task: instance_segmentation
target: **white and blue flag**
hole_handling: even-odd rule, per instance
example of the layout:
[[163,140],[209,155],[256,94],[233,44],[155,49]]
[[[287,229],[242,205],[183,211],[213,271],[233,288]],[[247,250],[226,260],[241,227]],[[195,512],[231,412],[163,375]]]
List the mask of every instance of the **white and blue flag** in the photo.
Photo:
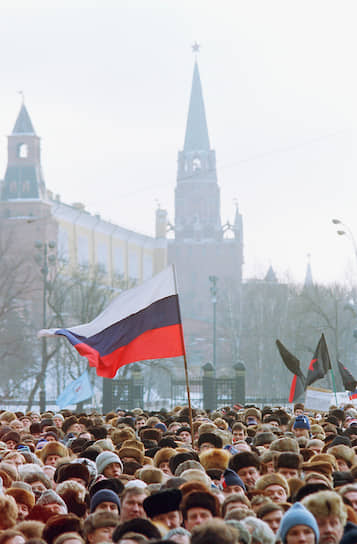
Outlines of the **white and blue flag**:
[[70,383],[62,392],[57,399],[56,403],[60,409],[63,409],[70,405],[76,404],[83,401],[87,399],[93,395],[93,390],[89,378],[87,369],[80,377]]

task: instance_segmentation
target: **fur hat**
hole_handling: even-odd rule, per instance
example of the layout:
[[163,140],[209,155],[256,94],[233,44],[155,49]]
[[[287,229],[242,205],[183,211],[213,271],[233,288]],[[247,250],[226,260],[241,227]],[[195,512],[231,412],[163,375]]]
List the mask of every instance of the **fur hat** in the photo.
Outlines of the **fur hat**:
[[134,458],[140,465],[142,465],[144,461],[144,452],[139,449],[134,447],[126,446],[122,446],[118,452],[119,457],[122,459],[126,457],[130,458]]
[[111,437],[113,444],[117,446],[120,445],[127,440],[130,440],[135,439],[135,431],[130,427],[126,427],[122,429],[116,429],[111,433]]
[[48,489],[42,493],[37,502],[37,505],[41,505],[45,506],[49,504],[58,504],[60,505],[67,510],[67,506],[63,500],[55,491],[51,489]]
[[331,515],[339,518],[343,526],[345,525],[347,517],[346,510],[341,497],[334,491],[321,491],[310,495],[303,499],[302,504],[312,513],[315,518],[325,518]]
[[279,468],[288,468],[298,470],[300,470],[302,467],[303,460],[301,455],[291,452],[283,452],[274,459],[274,465],[277,472]]
[[251,407],[247,409],[246,408],[244,415],[244,419],[246,419],[248,417],[253,417],[259,421],[261,420],[261,412],[257,408]]
[[155,453],[153,460],[154,465],[155,467],[159,467],[161,463],[165,462],[169,462],[169,461],[176,453],[175,449],[168,447],[163,447]]
[[87,509],[87,491],[82,485],[77,482],[73,480],[67,480],[57,485],[56,491],[66,504],[68,512],[76,515],[81,518],[85,517]]
[[93,513],[98,506],[99,505],[103,502],[110,502],[116,504],[118,508],[118,512],[120,512],[120,501],[118,496],[111,490],[107,489],[103,489],[98,491],[92,496],[90,504],[90,513]]
[[180,503],[182,498],[182,492],[178,489],[169,489],[167,490],[161,491],[145,498],[143,505],[145,511],[147,516],[152,519],[159,515],[179,510]]
[[299,453],[299,446],[297,440],[293,438],[285,437],[283,437],[273,441],[270,445],[270,449],[273,451],[284,452],[290,452]]
[[67,447],[62,444],[62,443],[54,441],[50,442],[48,442],[39,452],[38,454],[41,460],[45,465],[46,463],[46,458],[51,455],[57,455],[60,457],[64,457],[68,456],[68,451]]
[[13,497],[6,495],[0,495],[0,502],[1,522],[2,528],[5,529],[11,528],[15,526],[18,514],[18,511],[15,499]]
[[175,454],[175,455],[170,458],[169,462],[169,466],[172,473],[173,474],[175,474],[177,467],[183,462],[189,460],[199,460],[199,458],[196,452],[190,451],[186,450],[188,451],[182,452],[182,451]]
[[89,515],[85,520],[83,527],[83,531],[85,538],[89,534],[95,531],[96,529],[106,527],[116,527],[119,523],[120,520],[118,515],[112,512],[103,511],[99,511]]
[[17,470],[14,464],[7,462],[5,460],[0,462],[0,470],[1,470],[7,473],[13,481],[15,481],[19,479],[19,475]]
[[81,535],[82,530],[82,526],[81,521],[76,515],[72,514],[58,514],[52,516],[47,522],[43,530],[42,538],[49,544],[53,544],[54,541],[60,534],[72,532]]
[[26,541],[33,538],[41,538],[43,529],[45,525],[45,523],[38,521],[30,520],[26,520],[16,524],[16,529],[20,531],[25,537]]
[[164,480],[164,474],[160,469],[152,467],[144,467],[137,472],[136,475],[139,478],[144,482],[149,485],[150,484],[154,484],[158,483],[161,484]]
[[122,481],[117,478],[104,478],[97,481],[90,486],[89,490],[90,498],[98,491],[102,489],[110,489],[115,492],[120,497],[124,490],[124,485]]
[[186,519],[188,510],[192,508],[202,508],[206,509],[210,511],[213,517],[219,517],[220,509],[220,505],[218,499],[215,495],[210,492],[198,491],[194,491],[187,494],[183,499],[180,508],[183,514],[184,519]]
[[337,466],[336,459],[333,455],[326,453],[322,453],[320,454],[316,454],[313,456],[313,460],[311,457],[311,462],[317,462],[323,461],[321,462],[326,462],[330,463],[333,468],[333,470],[337,470]]
[[162,435],[162,431],[158,429],[152,428],[145,428],[138,432],[141,439],[142,440],[153,440],[157,442],[161,439]]
[[112,463],[118,463],[123,471],[123,465],[121,459],[114,452],[108,451],[104,451],[98,455],[96,459],[96,465],[98,474],[103,474],[104,471],[107,466]]
[[327,462],[321,461],[314,461],[314,457],[313,457],[307,462],[303,463],[302,467],[305,473],[306,474],[310,472],[319,473],[330,479],[332,476],[333,468],[331,464]]
[[345,461],[349,467],[356,463],[356,456],[354,450],[350,448],[347,446],[340,444],[342,445],[337,445],[332,447],[328,449],[328,453],[332,455],[337,459],[341,459]]
[[20,442],[21,438],[19,433],[11,430],[3,435],[1,438],[2,441],[6,443],[6,442],[11,441],[15,442],[17,444]]
[[200,454],[200,462],[205,470],[213,468],[224,470],[228,467],[230,456],[229,451],[217,448],[212,448],[205,451]]
[[284,515],[281,521],[279,529],[278,534],[283,544],[286,544],[286,537],[290,529],[298,525],[303,525],[311,528],[315,535],[315,544],[319,541],[319,531],[317,523],[314,517],[304,506],[299,503],[295,503]]
[[237,473],[240,469],[252,466],[256,467],[259,471],[260,467],[260,462],[259,457],[255,454],[251,452],[243,452],[233,455],[229,461],[229,468],[233,470]]
[[73,478],[79,478],[83,480],[87,486],[90,478],[90,474],[88,468],[84,464],[80,463],[69,463],[61,466],[59,468],[56,480],[56,483],[60,483]]
[[138,449],[144,453],[145,452],[145,448],[143,443],[141,441],[134,439],[129,439],[125,441],[121,444],[122,449],[124,447],[129,447]]
[[253,439],[253,445],[256,446],[262,446],[265,444],[270,444],[276,439],[276,435],[274,433],[270,432],[258,432]]
[[187,470],[193,469],[200,470],[204,472],[205,472],[205,470],[203,466],[199,462],[192,459],[193,460],[189,460],[185,461],[178,466],[175,472],[175,477],[180,477],[183,472]]
[[35,495],[31,492],[25,489],[18,488],[14,488],[12,487],[6,491],[6,494],[11,496],[15,499],[16,503],[23,504],[27,506],[29,510],[31,510],[35,504]]
[[288,484],[285,478],[281,474],[275,473],[271,473],[263,476],[258,479],[255,485],[256,489],[264,491],[268,487],[272,485],[279,485],[285,490],[287,497],[290,495],[290,492]]
[[223,444],[223,442],[220,436],[219,436],[213,432],[207,432],[199,435],[198,444],[199,448],[202,444],[208,443],[212,445],[212,447],[217,448],[222,448]]

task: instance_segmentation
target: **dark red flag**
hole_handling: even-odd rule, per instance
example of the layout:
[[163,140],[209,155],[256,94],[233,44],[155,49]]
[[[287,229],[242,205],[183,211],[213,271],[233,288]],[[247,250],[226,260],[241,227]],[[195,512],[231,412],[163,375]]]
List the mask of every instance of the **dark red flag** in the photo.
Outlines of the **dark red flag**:
[[338,366],[340,373],[342,379],[343,385],[347,391],[354,392],[357,386],[357,381],[352,375],[348,369],[339,361],[338,362]]
[[291,354],[279,340],[276,340],[276,344],[284,363],[288,370],[294,374],[290,390],[289,397],[289,402],[295,402],[303,393],[305,389],[305,378],[301,370],[300,365],[300,361],[292,354]]
[[322,334],[312,359],[309,366],[307,375],[306,380],[305,388],[311,385],[318,380],[323,378],[331,367],[331,364],[327,346],[324,334]]

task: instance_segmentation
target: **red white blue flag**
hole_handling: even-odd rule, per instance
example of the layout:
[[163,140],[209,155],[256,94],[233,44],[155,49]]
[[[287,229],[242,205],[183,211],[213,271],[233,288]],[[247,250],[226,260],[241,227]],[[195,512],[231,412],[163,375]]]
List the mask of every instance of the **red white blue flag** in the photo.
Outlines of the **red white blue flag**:
[[123,292],[116,297],[102,313],[89,323],[63,329],[47,329],[39,331],[39,336],[65,336],[77,350],[80,354],[88,359],[89,365],[96,368],[97,375],[108,378],[114,378],[119,368],[130,363],[150,359],[159,359],[184,355],[185,351],[178,297],[173,266],[170,266],[152,278],[138,286]]

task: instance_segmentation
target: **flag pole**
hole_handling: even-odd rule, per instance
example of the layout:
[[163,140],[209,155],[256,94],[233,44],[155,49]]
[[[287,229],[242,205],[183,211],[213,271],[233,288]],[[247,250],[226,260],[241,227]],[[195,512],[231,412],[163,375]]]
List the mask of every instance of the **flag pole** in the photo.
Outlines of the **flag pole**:
[[337,395],[336,391],[336,387],[334,373],[332,365],[332,362],[331,365],[331,370],[330,368],[331,375],[333,386],[334,393],[335,397],[336,406],[338,406]]
[[[179,301],[177,303],[177,307],[180,323],[181,323],[180,332],[183,349],[183,353],[185,374],[186,385],[188,405],[189,411],[189,420],[191,432],[192,448],[194,448],[194,434],[193,425],[192,410],[190,390],[189,381],[187,359],[183,331],[181,315]],[[178,295],[175,266],[172,264],[172,268],[174,280],[175,290],[176,294]],[[176,300],[178,301],[178,296]]]

